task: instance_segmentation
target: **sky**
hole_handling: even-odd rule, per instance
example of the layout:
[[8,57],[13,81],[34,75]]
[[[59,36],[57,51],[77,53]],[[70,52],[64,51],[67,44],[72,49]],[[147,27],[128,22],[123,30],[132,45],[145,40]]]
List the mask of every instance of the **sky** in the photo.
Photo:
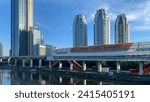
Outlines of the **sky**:
[[[73,33],[72,28],[73,22],[75,15],[80,14],[78,13],[85,15],[88,25],[88,45],[90,46],[94,44],[94,38],[93,23],[95,14],[98,9],[104,8],[107,10],[110,17],[111,29],[111,42],[113,45],[114,41],[114,26],[115,20],[117,16],[118,15],[123,13],[126,14],[131,30],[131,42],[143,42],[150,41],[150,0],[34,0],[34,25],[39,27],[40,30],[44,36],[45,44],[47,44],[55,46],[59,48],[70,47],[74,46],[73,45]],[[11,42],[10,35],[11,37],[10,28],[11,22],[10,18],[11,18],[10,12],[11,14],[10,0],[0,0],[0,42],[2,42],[4,47],[4,54],[5,56],[9,55],[10,45],[10,40]]]

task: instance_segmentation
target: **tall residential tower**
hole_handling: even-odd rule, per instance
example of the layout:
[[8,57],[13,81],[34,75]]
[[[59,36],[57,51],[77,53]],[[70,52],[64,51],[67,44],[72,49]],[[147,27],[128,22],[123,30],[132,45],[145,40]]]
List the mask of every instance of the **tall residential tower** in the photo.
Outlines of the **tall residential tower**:
[[27,56],[32,55],[33,37],[32,33],[33,23],[33,0],[11,0],[11,55],[14,56]]
[[98,45],[110,44],[110,20],[106,10],[104,9],[100,9],[99,11],[98,9],[95,15],[94,22],[94,44],[95,46]]
[[76,47],[83,46],[87,46],[87,24],[86,19],[84,15],[78,14],[77,16],[76,14],[73,24],[73,46]]
[[115,42],[116,44],[121,43],[129,43],[130,41],[130,29],[127,18],[126,18],[125,14],[120,14],[122,15],[118,15],[115,23]]

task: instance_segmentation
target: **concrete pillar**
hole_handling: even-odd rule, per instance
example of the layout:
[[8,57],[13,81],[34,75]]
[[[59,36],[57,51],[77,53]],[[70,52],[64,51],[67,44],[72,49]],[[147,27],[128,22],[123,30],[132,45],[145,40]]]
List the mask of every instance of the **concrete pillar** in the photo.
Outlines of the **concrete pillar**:
[[22,66],[25,67],[25,59],[22,59]]
[[70,62],[70,70],[73,70],[73,64],[74,63]]
[[87,80],[83,80],[83,85],[87,85]]
[[30,59],[30,67],[33,67],[33,59]]
[[139,65],[139,75],[143,75],[143,62],[140,62]]
[[42,59],[39,59],[39,68],[43,67],[42,66]]
[[121,68],[120,63],[118,61],[116,64],[118,74],[120,72]]
[[60,60],[59,65],[59,69],[62,69],[62,62]]
[[49,63],[49,69],[52,68],[52,65],[50,60]]
[[83,71],[86,71],[87,68],[86,63],[87,62],[83,61]]
[[102,65],[100,61],[98,61],[98,72],[102,72]]
[[59,77],[59,82],[61,85],[63,81],[62,77]]

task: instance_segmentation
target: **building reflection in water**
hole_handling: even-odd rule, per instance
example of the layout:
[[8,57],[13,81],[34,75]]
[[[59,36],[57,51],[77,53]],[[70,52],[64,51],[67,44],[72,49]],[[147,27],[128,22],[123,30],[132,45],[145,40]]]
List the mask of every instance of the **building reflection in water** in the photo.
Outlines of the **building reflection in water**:
[[131,85],[134,84],[138,84],[136,83],[119,82],[109,81],[105,81],[84,79],[73,77],[75,78],[71,77],[67,77],[55,76],[47,75],[43,74],[45,75],[37,74],[38,73],[31,71],[33,72],[26,71],[12,70],[8,70],[4,69],[6,70],[0,70],[0,85],[112,85],[121,84],[125,85],[127,84]]

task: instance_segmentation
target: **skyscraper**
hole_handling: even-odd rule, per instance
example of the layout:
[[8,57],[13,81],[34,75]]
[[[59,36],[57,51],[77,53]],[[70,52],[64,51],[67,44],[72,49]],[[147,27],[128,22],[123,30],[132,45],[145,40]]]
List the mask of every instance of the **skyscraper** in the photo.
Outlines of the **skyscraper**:
[[130,29],[127,18],[126,18],[125,14],[120,14],[122,15],[118,15],[115,23],[115,42],[116,44],[121,43],[129,43],[130,41]]
[[33,21],[33,0],[11,0],[11,55],[14,56],[25,56],[32,55],[33,37],[32,33]]
[[0,56],[3,56],[3,45],[0,41]]
[[99,11],[98,9],[95,15],[94,22],[94,44],[95,46],[98,45],[110,44],[110,20],[106,10],[104,9],[100,9]]
[[76,15],[73,23],[73,46],[76,47],[83,46],[87,46],[87,24],[85,16],[81,14],[77,14],[79,15]]

